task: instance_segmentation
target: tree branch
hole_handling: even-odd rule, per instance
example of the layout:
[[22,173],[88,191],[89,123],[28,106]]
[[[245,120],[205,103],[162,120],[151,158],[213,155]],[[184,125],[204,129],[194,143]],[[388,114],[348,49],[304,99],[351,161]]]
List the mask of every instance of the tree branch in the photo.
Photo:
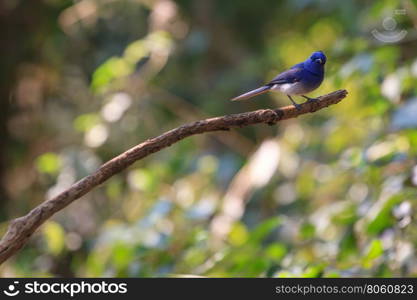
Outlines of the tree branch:
[[164,133],[157,137],[149,139],[114,158],[103,165],[91,175],[87,176],[75,183],[65,191],[55,197],[44,202],[30,211],[27,215],[11,221],[9,225],[8,230],[0,242],[0,264],[16,253],[20,249],[24,246],[36,229],[54,214],[67,206],[75,200],[78,199],[109,178],[125,169],[137,161],[151,154],[169,146],[187,137],[197,134],[208,132],[224,130],[229,130],[235,127],[242,127],[262,123],[271,125],[275,124],[279,121],[297,117],[302,114],[311,113],[333,104],[340,102],[347,94],[347,90],[339,90],[320,97],[317,102],[307,102],[302,104],[299,110],[292,106],[288,106],[277,109],[265,109],[249,112],[206,119],[186,124]]

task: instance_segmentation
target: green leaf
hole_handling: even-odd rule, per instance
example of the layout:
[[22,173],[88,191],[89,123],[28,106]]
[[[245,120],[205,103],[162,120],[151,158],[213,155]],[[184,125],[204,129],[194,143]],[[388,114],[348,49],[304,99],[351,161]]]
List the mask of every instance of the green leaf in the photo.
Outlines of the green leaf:
[[58,173],[61,166],[61,160],[60,158],[57,154],[50,152],[43,154],[36,159],[36,165],[39,172],[54,175]]
[[362,261],[362,265],[365,266],[363,267],[368,269],[372,267],[374,261],[382,255],[384,251],[382,243],[380,240],[373,240],[369,246],[367,252],[363,258]]
[[100,123],[100,119],[99,115],[94,113],[89,113],[91,114],[83,114],[79,116],[74,120],[73,125],[76,130],[81,132],[85,132],[87,131],[96,125]]
[[92,86],[93,90],[98,91],[110,83],[115,79],[123,77],[128,75],[132,73],[134,69],[134,65],[130,64],[126,59],[118,57],[111,57],[98,68],[96,70],[93,75],[92,80]]
[[118,243],[113,247],[113,248],[111,260],[114,265],[119,272],[125,270],[129,265],[132,261],[134,257],[134,248],[126,244]]
[[157,184],[157,179],[151,171],[147,169],[136,169],[129,172],[129,182],[131,186],[139,190],[141,190],[147,192],[151,192],[155,191],[155,188]]
[[350,204],[340,212],[332,216],[332,222],[338,225],[350,225],[354,223],[358,218],[357,214],[356,213],[357,208],[355,204]]
[[390,198],[381,206],[380,210],[376,214],[375,218],[370,221],[367,225],[366,229],[369,234],[376,235],[385,229],[391,226],[395,223],[395,219],[391,212],[394,206],[401,202],[405,196],[401,194],[399,195],[395,195]]
[[310,265],[302,275],[303,278],[314,278],[321,277],[322,274],[325,267],[325,265],[323,264],[318,264],[320,265],[311,266]]
[[53,221],[48,221],[44,224],[43,228],[43,232],[47,247],[48,251],[55,256],[61,253],[64,248],[65,244],[65,234],[64,230],[61,226],[61,225]]
[[354,234],[353,226],[349,228],[348,228],[346,232],[340,242],[339,247],[338,259],[341,263],[342,262],[347,259],[347,258],[356,254],[358,250],[357,247],[357,242],[356,237]]
[[273,243],[266,248],[265,252],[265,256],[275,262],[279,262],[286,254],[287,253],[287,249],[285,245],[281,243]]
[[300,229],[300,232],[299,232],[301,239],[302,239],[306,240],[314,237],[316,230],[314,225],[309,223],[303,223]]
[[275,217],[270,219],[269,219],[259,225],[252,231],[250,235],[249,242],[257,244],[261,242],[269,233],[277,227],[278,227],[281,222],[281,218]]
[[245,225],[239,222],[236,222],[233,226],[229,234],[229,238],[228,239],[230,243],[234,246],[240,246],[246,243],[248,239],[249,235]]

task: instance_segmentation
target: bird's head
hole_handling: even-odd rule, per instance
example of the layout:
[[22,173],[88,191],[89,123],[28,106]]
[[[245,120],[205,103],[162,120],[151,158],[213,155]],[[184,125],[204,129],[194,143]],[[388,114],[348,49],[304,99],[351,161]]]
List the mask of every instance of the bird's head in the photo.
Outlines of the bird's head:
[[325,65],[327,59],[325,55],[322,51],[315,51],[317,52],[313,52],[309,59],[312,63],[319,65]]

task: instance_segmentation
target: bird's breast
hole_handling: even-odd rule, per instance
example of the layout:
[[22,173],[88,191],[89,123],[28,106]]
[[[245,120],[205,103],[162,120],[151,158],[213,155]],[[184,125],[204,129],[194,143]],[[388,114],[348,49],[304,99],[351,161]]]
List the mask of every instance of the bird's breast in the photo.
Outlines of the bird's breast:
[[318,87],[315,87],[309,86],[301,82],[297,82],[295,83],[275,84],[272,88],[272,90],[279,91],[286,94],[291,95],[299,95],[308,93]]

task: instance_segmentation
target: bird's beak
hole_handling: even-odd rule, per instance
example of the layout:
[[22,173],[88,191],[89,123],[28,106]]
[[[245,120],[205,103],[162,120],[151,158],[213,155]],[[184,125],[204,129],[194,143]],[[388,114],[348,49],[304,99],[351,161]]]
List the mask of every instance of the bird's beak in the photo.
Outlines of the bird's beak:
[[319,58],[316,60],[320,63],[318,64],[323,64],[323,60]]

